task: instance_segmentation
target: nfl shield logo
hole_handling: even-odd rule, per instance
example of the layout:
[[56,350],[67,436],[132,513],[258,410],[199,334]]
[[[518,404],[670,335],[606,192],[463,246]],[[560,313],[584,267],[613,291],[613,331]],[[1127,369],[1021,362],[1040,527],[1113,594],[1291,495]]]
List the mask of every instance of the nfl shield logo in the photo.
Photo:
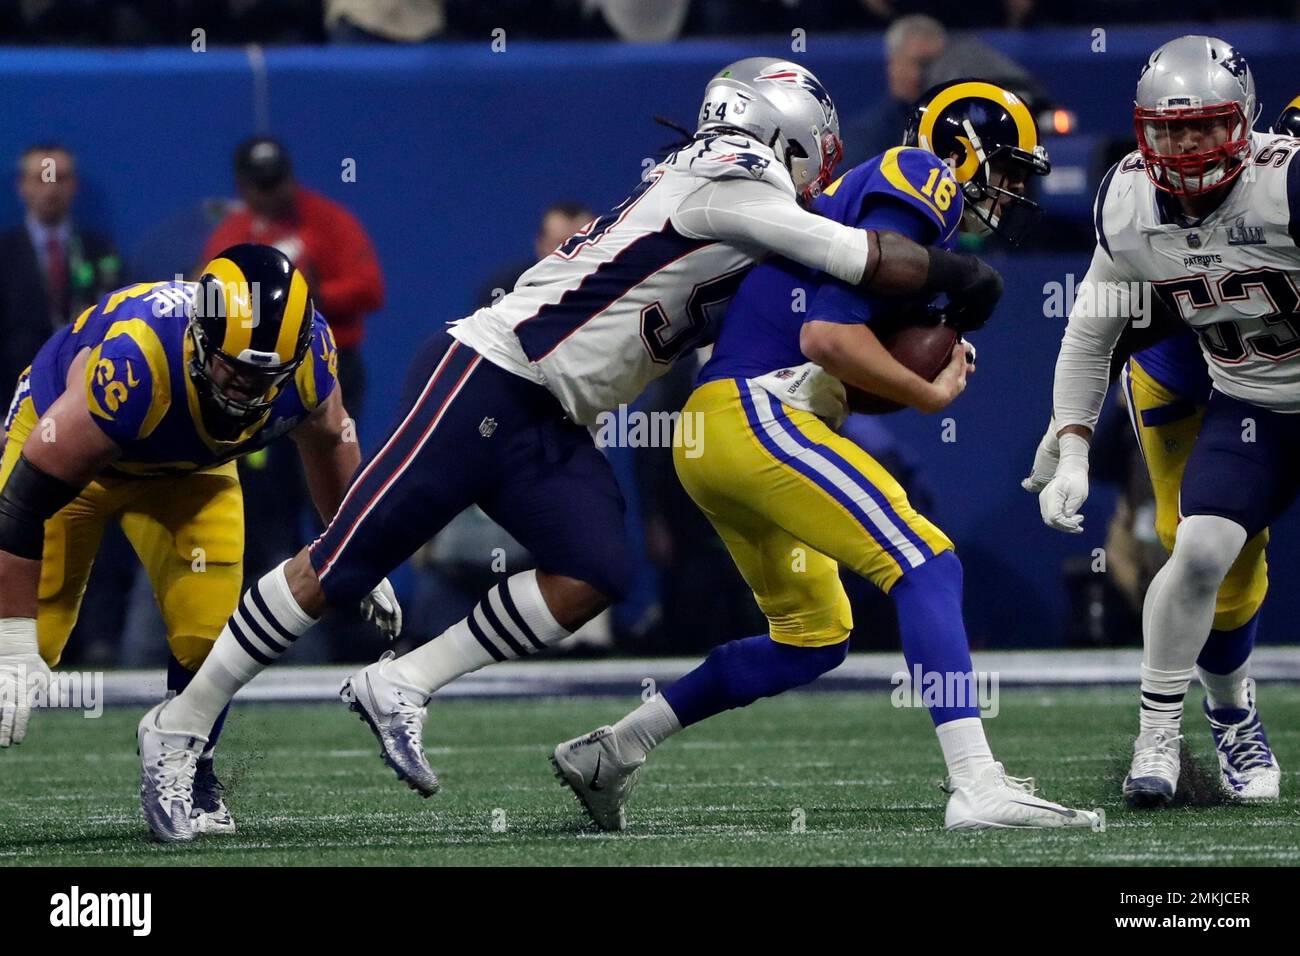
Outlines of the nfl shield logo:
[[485,417],[480,424],[478,430],[481,436],[485,438],[490,437],[494,432],[497,426],[497,421],[491,417]]
[[1187,242],[1190,248],[1195,249],[1201,247],[1201,240],[1198,233],[1192,233],[1187,236]]

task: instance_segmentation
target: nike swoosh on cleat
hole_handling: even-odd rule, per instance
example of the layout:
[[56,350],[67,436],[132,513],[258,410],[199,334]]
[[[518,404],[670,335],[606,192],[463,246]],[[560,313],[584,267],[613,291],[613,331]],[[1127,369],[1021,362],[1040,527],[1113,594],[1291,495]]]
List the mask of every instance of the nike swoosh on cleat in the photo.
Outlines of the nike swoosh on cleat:
[[589,788],[593,791],[599,792],[603,789],[598,783],[598,778],[601,766],[603,754],[598,753],[597,762],[593,775],[589,784]]
[[1029,807],[1042,810],[1049,810],[1065,817],[1071,819],[1077,816],[1077,811],[1070,809],[1061,809],[1047,805],[1028,803],[1023,801],[1011,800],[1010,802]]

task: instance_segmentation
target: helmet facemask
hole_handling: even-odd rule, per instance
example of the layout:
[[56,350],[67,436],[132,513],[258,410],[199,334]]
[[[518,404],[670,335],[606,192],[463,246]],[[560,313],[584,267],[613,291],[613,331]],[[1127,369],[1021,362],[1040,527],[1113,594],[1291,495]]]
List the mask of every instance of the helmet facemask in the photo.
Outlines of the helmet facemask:
[[[228,354],[211,341],[196,310],[191,316],[187,329],[192,345],[192,352],[188,367],[189,376],[194,381],[207,424],[216,432],[228,435],[237,434],[265,415],[278,397],[286,380],[290,379],[302,363],[305,353],[293,356],[285,363],[277,353],[265,353],[246,348],[238,357]],[[197,295],[203,295],[207,291],[201,282]]]
[[815,149],[810,153],[799,140],[791,139],[786,141],[785,161],[795,184],[800,204],[809,206],[833,181],[835,170],[843,156],[843,145],[836,131],[829,127],[820,131],[811,131]]
[[[1160,108],[1135,107],[1135,128],[1139,150],[1144,160],[1147,174],[1156,187],[1171,194],[1185,196],[1201,195],[1231,183],[1244,167],[1244,160],[1249,150],[1250,125],[1239,102],[1228,102],[1204,106],[1194,102],[1189,105]],[[1195,101],[1195,97],[1180,98]]]
[[1019,246],[1037,224],[1042,215],[1041,206],[1024,195],[1031,177],[1049,175],[1051,167],[1044,147],[1036,144],[1032,150],[1002,144],[987,153],[968,119],[964,124],[967,135],[968,164],[973,157],[976,164],[974,172],[962,185],[964,198],[963,225],[968,231],[981,236],[995,234],[1012,246]]

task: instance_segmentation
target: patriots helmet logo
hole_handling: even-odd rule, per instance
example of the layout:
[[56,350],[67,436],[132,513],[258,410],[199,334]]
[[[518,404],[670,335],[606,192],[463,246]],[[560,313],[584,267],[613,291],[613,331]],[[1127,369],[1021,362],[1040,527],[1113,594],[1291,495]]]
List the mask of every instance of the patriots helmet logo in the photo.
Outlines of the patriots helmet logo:
[[796,86],[812,95],[821,107],[825,123],[830,124],[835,116],[835,106],[829,94],[817,78],[810,73],[787,64],[778,64],[766,69],[755,78],[755,82],[776,82]]
[[1221,65],[1241,81],[1248,69],[1248,65],[1244,57],[1234,49],[1229,56],[1220,61]]

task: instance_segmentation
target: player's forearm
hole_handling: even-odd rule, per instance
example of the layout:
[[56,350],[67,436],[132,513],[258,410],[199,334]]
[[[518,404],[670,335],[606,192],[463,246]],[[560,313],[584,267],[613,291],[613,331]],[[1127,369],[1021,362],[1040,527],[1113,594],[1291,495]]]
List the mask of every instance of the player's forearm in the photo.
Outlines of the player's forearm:
[[342,501],[352,476],[360,464],[359,447],[355,441],[340,440],[332,443],[323,443],[319,441],[300,441],[298,445],[310,496],[319,516],[327,523],[333,517]]
[[813,317],[801,328],[800,347],[805,356],[844,383],[904,405],[926,411],[940,407],[941,397],[938,388],[897,361],[866,325],[819,321]]
[[1074,317],[1067,328],[1056,363],[1053,393],[1053,408],[1059,435],[1073,433],[1089,438],[1098,420],[1110,382],[1109,370],[1111,354],[1117,333],[1112,334],[1107,322],[1088,317]]

